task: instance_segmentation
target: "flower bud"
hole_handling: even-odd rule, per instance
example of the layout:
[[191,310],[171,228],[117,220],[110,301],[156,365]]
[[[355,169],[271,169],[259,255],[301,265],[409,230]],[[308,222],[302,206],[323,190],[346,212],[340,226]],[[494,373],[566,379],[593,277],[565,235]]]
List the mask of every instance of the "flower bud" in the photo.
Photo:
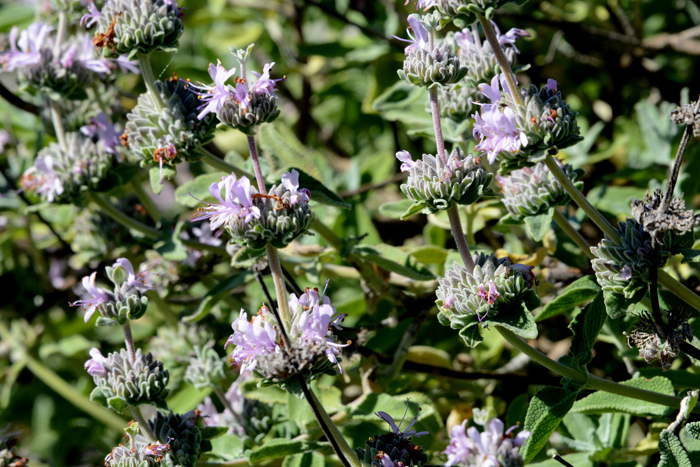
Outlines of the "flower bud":
[[446,85],[456,83],[466,76],[468,69],[461,66],[459,58],[452,54],[451,50],[447,45],[436,46],[433,50],[427,50],[417,47],[413,47],[405,58],[402,70],[398,70],[398,74],[401,79],[409,84],[431,88],[437,85]]
[[[534,216],[545,213],[552,207],[567,204],[570,198],[564,188],[552,174],[543,162],[539,162],[534,166],[512,171],[508,176],[497,176],[496,178],[502,190],[503,198],[502,200],[511,218],[515,221],[522,221],[525,217]],[[577,189],[581,189],[584,183],[576,181],[583,175],[583,169],[574,169],[568,164],[563,165],[556,159],[569,179],[573,182]]]
[[179,38],[183,31],[182,13],[174,0],[111,0],[106,2],[101,12],[96,9],[89,9],[90,13],[83,17],[83,22],[97,23],[96,35],[93,40],[93,44],[97,47],[105,47],[113,55],[128,55],[131,59],[139,53],[146,54],[159,50],[171,52],[176,50]]
[[185,381],[199,389],[210,387],[218,387],[219,382],[225,378],[224,367],[224,361],[213,348],[214,341],[210,341],[202,346],[195,346],[194,351],[195,355],[190,358],[190,364],[187,369],[184,377]]
[[[461,265],[454,263],[453,268],[446,271],[445,277],[439,281],[436,303],[439,309],[438,317],[441,324],[461,330],[460,335],[470,347],[476,345],[482,338],[475,334],[467,339],[468,329],[493,320],[494,323],[506,320],[512,322],[516,321],[515,316],[522,315],[521,322],[529,324],[532,320],[528,310],[535,309],[541,302],[532,287],[534,279],[524,270],[513,265],[508,258],[498,258],[494,255],[474,254],[475,267],[471,274]],[[532,329],[522,329],[519,333],[526,334],[532,333]]]
[[213,139],[217,119],[211,114],[199,119],[197,110],[200,104],[196,94],[189,89],[186,83],[176,80],[156,81],[164,107],[161,111],[149,92],[139,95],[137,106],[127,115],[126,138],[128,149],[141,160],[141,166],[156,166],[162,169],[163,165],[173,166],[184,160],[191,162],[201,159],[199,148]]
[[423,213],[434,213],[440,210],[446,210],[452,207],[453,202],[464,205],[472,204],[484,198],[497,196],[487,187],[493,177],[477,164],[472,156],[465,156],[461,149],[455,148],[447,159],[446,167],[438,157],[426,154],[421,159],[413,161],[407,151],[398,152],[396,157],[404,162],[400,170],[410,172],[406,183],[401,185],[401,189],[408,198],[423,206]]
[[435,0],[434,3],[439,11],[450,19],[455,21],[459,25],[468,25],[477,21],[477,14],[485,16],[490,20],[493,15],[494,11],[499,8],[508,3],[522,4],[527,0]]
[[217,112],[218,119],[223,123],[248,135],[254,135],[256,126],[274,121],[280,115],[281,111],[277,106],[277,98],[272,94],[253,94],[249,94],[249,101],[243,102],[237,99],[231,99],[224,102]]
[[101,364],[107,375],[93,374],[93,379],[97,387],[97,394],[94,390],[91,398],[105,399],[108,406],[121,413],[127,405],[134,406],[142,404],[153,404],[157,406],[164,406],[166,398],[169,392],[166,387],[169,380],[169,372],[163,368],[162,362],[153,359],[150,353],[144,355],[139,348],[136,352],[134,362],[130,361],[127,350],[123,349],[118,353],[110,353]]

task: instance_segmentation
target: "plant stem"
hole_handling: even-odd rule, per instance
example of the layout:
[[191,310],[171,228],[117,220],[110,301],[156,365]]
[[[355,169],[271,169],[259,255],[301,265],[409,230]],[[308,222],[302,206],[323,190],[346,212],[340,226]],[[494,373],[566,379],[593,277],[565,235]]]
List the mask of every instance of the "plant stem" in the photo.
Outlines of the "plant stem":
[[554,214],[553,218],[556,223],[576,244],[589,259],[593,259],[595,257],[591,251],[588,242],[583,237],[568,221],[555,206],[554,209]]
[[159,211],[157,207],[153,201],[143,188],[140,182],[136,180],[132,180],[131,185],[140,202],[143,206],[153,221],[157,223],[160,222],[160,216]]
[[680,350],[684,352],[687,355],[697,360],[700,360],[700,349],[694,346],[690,343],[685,341],[680,341],[679,346]]
[[202,146],[199,150],[203,157],[201,161],[216,169],[226,173],[234,173],[237,177],[244,176],[251,178],[255,178],[254,174],[239,168],[217,157],[208,150]]
[[231,405],[230,401],[226,398],[224,393],[222,389],[218,386],[214,386],[213,388],[214,392],[219,399],[227,410],[231,413],[231,415],[235,417],[236,413]]
[[288,299],[289,295],[286,289],[286,285],[280,262],[278,253],[276,248],[268,243],[266,246],[267,255],[271,274],[275,288],[275,292],[277,296],[277,301],[281,324],[286,330],[291,326],[291,318],[289,308]]
[[566,467],[574,467],[574,466],[562,458],[562,457],[555,453],[552,457],[555,460]]
[[148,90],[152,97],[152,99],[159,111],[164,110],[164,104],[161,97],[160,91],[158,90],[150,61],[150,55],[141,53],[139,52],[137,55],[144,82]]
[[444,140],[441,126],[441,122],[439,110],[439,105],[437,91],[437,87],[431,87],[429,91],[430,100],[434,130],[438,154],[440,159],[447,170],[447,163],[445,151]]
[[269,292],[262,275],[259,271],[255,271],[255,276],[264,294],[268,301],[269,309],[272,313],[277,324],[280,327],[281,335],[284,345],[284,347],[288,349],[292,348],[291,342],[288,335],[286,331],[286,327],[282,324],[282,320],[279,314],[276,302]]
[[95,101],[97,102],[100,109],[107,117],[110,117],[110,113],[109,108],[104,101],[101,96],[97,82],[93,82],[91,85],[92,94]]
[[572,368],[555,361],[533,348],[525,342],[518,336],[510,330],[500,327],[496,327],[503,337],[512,345],[522,352],[526,354],[534,361],[540,364],[550,370],[564,377],[583,385],[585,388],[603,391],[674,408],[680,408],[681,398],[658,393],[618,383],[600,378],[590,374],[587,375]]
[[573,200],[591,219],[604,233],[609,239],[615,242],[619,242],[620,236],[618,232],[597,209],[591,205],[582,193],[576,188],[551,155],[548,155],[545,162],[550,171],[564,188]]
[[110,410],[90,400],[53,371],[29,355],[25,355],[27,366],[32,373],[45,384],[73,405],[93,418],[111,428],[121,431],[126,426],[126,421],[122,418]]
[[700,296],[699,296],[671,276],[662,269],[658,269],[658,283],[667,289],[672,293],[692,307],[699,311],[700,311]]
[[58,63],[61,56],[61,50],[67,31],[67,27],[68,15],[67,11],[63,10],[59,12],[59,21],[57,29],[57,34],[53,50],[53,60]]
[[171,310],[169,305],[165,301],[156,290],[151,290],[145,293],[149,300],[155,304],[164,320],[176,329],[179,321],[177,315]]
[[65,131],[62,120],[61,115],[55,102],[49,98],[49,103],[52,120],[57,139],[60,146],[63,151],[67,151],[67,145],[65,137]]
[[159,441],[151,430],[148,424],[140,410],[140,407],[134,406],[129,405],[130,410],[134,419],[139,425],[140,429],[151,444]]
[[486,18],[482,15],[477,13],[477,16],[482,26],[486,38],[490,44],[503,75],[505,76],[507,84],[511,94],[519,106],[523,106],[525,105],[521,94],[517,85],[517,80],[505,55],[500,45],[491,21]]
[[470,274],[473,273],[474,268],[474,264],[463,230],[457,204],[455,202],[447,211],[448,216],[450,223],[453,236],[460,254],[467,270]]
[[255,141],[254,136],[248,136],[247,138],[249,146],[250,154],[257,183],[258,187],[259,194],[267,194],[263,176],[261,171],[256,144]]
[[[660,207],[659,208],[659,212],[666,212],[668,209],[673,198],[673,195],[678,178],[682,161],[693,131],[693,122],[685,126],[681,141],[679,145],[672,169],[670,174],[666,191]],[[697,113],[700,109],[700,99],[696,102],[693,114]]]
[[[153,240],[161,238],[164,235],[158,230],[148,226],[128,216],[120,211],[101,195],[96,193],[88,193],[89,199],[99,206],[105,213],[124,226],[142,233],[146,237]],[[201,250],[205,250],[217,254],[224,256],[228,255],[225,248],[217,246],[205,244],[191,240],[181,239],[182,243],[186,246]]]
[[308,386],[302,375],[297,375],[298,380],[305,397],[310,405],[319,425],[323,431],[326,437],[331,444],[336,454],[344,467],[362,467],[362,464],[356,456],[354,452],[347,443],[337,427],[326,412],[319,400]]
[[131,331],[130,322],[127,320],[125,324],[122,327],[125,339],[126,348],[129,356],[130,364],[134,365],[135,359],[135,348],[133,338]]

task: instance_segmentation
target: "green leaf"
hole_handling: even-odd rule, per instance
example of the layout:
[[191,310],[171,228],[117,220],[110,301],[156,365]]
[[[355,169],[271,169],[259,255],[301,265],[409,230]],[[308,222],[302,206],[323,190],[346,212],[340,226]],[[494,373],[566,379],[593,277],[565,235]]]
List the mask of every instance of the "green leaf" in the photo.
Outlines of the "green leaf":
[[459,331],[459,335],[462,340],[466,346],[470,348],[474,348],[478,345],[483,341],[483,337],[481,333],[480,327],[477,323],[473,323],[473,325],[464,327]]
[[690,435],[697,440],[700,440],[700,422],[691,422],[693,423],[688,423],[685,428]]
[[274,459],[314,450],[323,450],[328,451],[330,448],[330,444],[326,442],[314,442],[298,440],[297,441],[284,439],[271,439],[258,448],[253,449],[248,458],[250,463],[253,464],[266,460]]
[[185,413],[190,411],[196,409],[198,404],[202,402],[207,396],[211,394],[212,390],[210,387],[200,389],[188,384],[182,386],[182,389],[172,395],[168,399],[168,405],[169,409],[176,413]]
[[172,261],[181,261],[187,258],[188,254],[187,248],[182,241],[180,237],[182,231],[184,227],[185,223],[180,220],[172,231],[168,232],[168,229],[164,229],[165,233],[161,240],[154,245],[155,249],[164,259]]
[[538,242],[542,240],[548,231],[552,221],[555,207],[551,207],[549,210],[536,216],[529,216],[524,219],[528,231],[534,241]]
[[437,277],[426,267],[418,262],[416,258],[400,249],[386,244],[380,244],[373,246],[364,245],[355,247],[353,251],[364,259],[374,263],[383,268],[414,280],[431,280]]
[[[276,121],[275,125],[261,125],[259,132],[260,147],[276,158],[276,169],[287,171],[292,167],[307,174],[314,179],[322,179],[321,173],[311,157],[313,150],[303,145],[296,137],[290,128]],[[300,186],[303,188],[310,188],[305,185],[300,177]],[[320,160],[323,156],[319,155],[315,157]]]
[[570,351],[580,367],[584,367],[592,360],[592,348],[596,341],[597,337],[607,318],[606,309],[604,303],[602,290],[600,290],[592,301],[577,314],[572,321],[569,326],[573,333],[573,339],[571,345]]
[[448,252],[446,249],[432,245],[424,245],[410,250],[410,254],[423,264],[444,264],[447,258]]
[[231,461],[242,458],[244,455],[244,444],[240,437],[229,433],[211,440],[212,449],[213,450],[205,454],[210,458],[214,457],[221,461]]
[[567,313],[583,303],[594,298],[600,289],[594,275],[587,275],[575,281],[568,286],[556,297],[544,306],[534,319],[538,322],[563,313]]
[[179,204],[190,208],[201,207],[202,205],[201,201],[213,201],[214,198],[209,191],[209,187],[214,183],[218,183],[221,179],[221,173],[208,173],[199,176],[177,188],[175,192],[175,199]]
[[278,387],[273,385],[262,387],[258,387],[259,380],[255,379],[249,379],[240,384],[240,388],[243,394],[246,398],[255,400],[269,404],[281,404],[285,405],[287,402],[287,393]]
[[306,452],[287,456],[284,460],[281,467],[325,467],[325,461],[324,456],[315,452]]
[[631,414],[611,413],[604,413],[599,420],[599,426],[596,433],[601,442],[605,445],[615,449],[620,449],[626,446],[628,432],[631,418]]
[[601,185],[590,190],[587,195],[588,200],[598,209],[614,215],[625,212],[629,212],[630,206],[632,199],[642,199],[646,192],[645,189],[634,187]]
[[484,325],[491,325],[503,327],[513,332],[526,339],[533,339],[537,338],[538,334],[537,326],[533,316],[526,306],[524,301],[513,307],[506,313],[500,313],[493,318],[486,317],[483,322]]
[[626,314],[631,306],[643,298],[644,294],[640,293],[640,299],[636,301],[625,298],[624,295],[609,291],[604,291],[604,300],[607,313],[611,319],[616,319]]
[[306,425],[315,419],[314,414],[308,402],[304,398],[300,399],[290,392],[287,392],[287,412],[289,420],[293,421],[298,427],[303,429]]
[[[670,410],[667,406],[602,391],[598,391],[576,402],[572,410],[578,413],[592,414],[610,412],[621,412],[639,416],[661,416],[665,414]],[[671,396],[675,395],[671,381],[663,377],[655,377],[651,379],[641,378],[633,379],[620,383],[624,385],[652,391]]]
[[409,206],[406,210],[400,217],[401,220],[405,220],[416,214],[420,212],[427,214],[433,211],[428,203],[424,202],[415,202]]
[[520,450],[526,464],[531,461],[546,443],[553,432],[572,407],[578,394],[578,390],[570,387],[549,387],[539,390],[530,403],[524,425],[524,429],[532,433]]
[[[163,188],[163,185],[161,181],[161,171],[159,167],[152,167],[149,171],[149,177],[151,185],[153,192],[157,195],[161,193]],[[175,166],[164,165],[162,169],[162,180],[171,179],[175,176],[177,172]]]
[[659,439],[659,449],[661,457],[658,467],[693,467],[687,453],[677,436],[672,432],[668,430],[663,430]]
[[207,293],[202,299],[197,309],[190,315],[183,317],[182,321],[186,323],[193,323],[198,321],[208,315],[214,305],[220,301],[230,291],[247,283],[254,275],[252,271],[248,270],[241,273],[234,274],[223,280],[213,287]]
[[291,167],[296,169],[299,173],[299,186],[310,190],[311,194],[310,199],[317,202],[343,209],[351,209],[352,205],[345,202],[343,198],[329,189],[320,181],[305,172],[301,169],[296,167]]
[[528,393],[523,393],[514,398],[510,403],[507,410],[505,420],[506,426],[510,427],[516,425],[522,425],[526,417],[528,408]]
[[427,100],[425,91],[419,87],[412,86],[402,81],[398,81],[377,98],[373,103],[373,107],[381,114],[383,118],[389,121],[398,121],[416,127],[423,127],[431,125],[432,121],[430,116],[425,110],[425,105]]
[[700,374],[693,374],[686,370],[664,370],[658,367],[647,366],[637,369],[640,376],[647,378],[651,378],[655,376],[662,376],[669,379],[676,389],[690,388],[691,389],[700,388]]
[[682,249],[678,252],[683,255],[682,263],[696,262],[700,262],[700,249]]
[[405,199],[397,202],[390,202],[381,204],[378,208],[379,212],[383,215],[389,218],[394,219],[398,219],[402,218],[403,214],[413,205],[413,200]]

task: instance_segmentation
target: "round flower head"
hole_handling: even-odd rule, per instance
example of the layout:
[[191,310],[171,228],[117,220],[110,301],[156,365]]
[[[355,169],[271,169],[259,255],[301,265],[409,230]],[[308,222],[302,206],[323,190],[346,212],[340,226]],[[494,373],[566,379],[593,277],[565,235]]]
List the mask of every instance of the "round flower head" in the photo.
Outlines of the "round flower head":
[[82,283],[89,297],[69,304],[73,306],[82,306],[86,311],[84,319],[87,323],[96,310],[102,315],[97,319],[96,326],[109,326],[117,324],[124,325],[129,320],[139,319],[146,312],[148,300],[144,293],[152,288],[146,281],[152,274],[148,272],[152,266],[136,273],[130,261],[125,258],[119,258],[113,266],[105,268],[107,276],[114,286],[113,291],[108,291],[95,285],[96,271],[88,277],[84,277]]
[[150,353],[144,355],[139,348],[136,352],[134,360],[130,360],[128,352],[123,348],[119,353],[111,353],[100,362],[101,369],[96,369],[94,362],[96,358],[93,354],[93,362],[90,366],[86,365],[97,387],[91,396],[92,400],[97,400],[121,413],[128,405],[153,404],[161,407],[165,407],[165,399],[169,392],[166,387],[169,380],[169,372],[163,368],[163,363],[153,359]]
[[[196,411],[179,414],[168,411],[157,411],[155,416],[148,421],[149,428],[156,438],[162,440],[169,440],[167,452],[163,452],[160,467],[194,466],[205,451],[211,450],[211,445],[205,434],[204,422]],[[150,445],[152,449],[159,446]]]
[[655,245],[662,241],[667,232],[671,232],[674,238],[674,243],[682,243],[682,238],[687,238],[688,244],[684,248],[691,248],[694,242],[693,233],[694,226],[700,225],[700,215],[696,215],[692,209],[687,210],[684,199],[677,197],[673,197],[664,212],[663,195],[660,189],[656,189],[652,194],[647,193],[643,200],[633,199],[631,204],[633,216],[652,237],[652,244]]
[[501,172],[507,172],[515,169],[534,165],[549,155],[557,154],[558,150],[573,145],[582,139],[576,119],[577,112],[573,112],[563,99],[555,81],[550,79],[547,85],[538,90],[533,84],[521,91],[525,106],[519,106],[510,94],[501,75],[493,78],[490,85],[479,84],[480,91],[493,102],[482,105],[480,113],[474,114],[474,136],[478,141],[475,151],[488,155],[489,164],[499,160]]
[[627,307],[642,300],[646,294],[650,280],[649,273],[653,268],[662,267],[675,249],[674,244],[674,238],[671,232],[666,232],[660,242],[654,246],[651,235],[644,230],[642,225],[629,217],[625,222],[618,222],[619,242],[606,237],[595,247],[591,247],[591,251],[595,257],[591,262],[596,275],[596,279],[604,292],[606,304],[616,301],[623,306],[605,306],[611,318],[616,318],[622,314]]
[[[513,221],[520,222],[526,217],[539,215],[547,212],[550,208],[568,203],[570,198],[563,187],[554,177],[543,162],[539,162],[533,167],[526,167],[512,172],[506,176],[497,175],[496,179],[502,190],[503,200],[510,217]],[[563,165],[555,159],[578,189],[582,188],[582,182],[576,182],[584,172],[580,169],[574,170],[569,164]]]
[[413,161],[408,151],[399,151],[396,156],[402,162],[401,170],[410,173],[407,182],[401,185],[401,189],[408,198],[415,203],[403,217],[407,217],[420,210],[427,214],[449,209],[455,203],[466,205],[472,204],[483,198],[497,196],[487,187],[493,177],[479,166],[472,156],[465,156],[461,149],[455,148],[449,156],[446,167],[439,158],[425,153],[421,159]]
[[242,311],[240,316],[232,325],[234,332],[225,345],[235,345],[230,357],[231,364],[240,365],[241,373],[252,372],[264,379],[264,384],[278,383],[284,386],[297,374],[302,374],[309,381],[321,374],[336,374],[335,366],[342,372],[339,363],[340,348],[347,345],[336,343],[331,328],[339,328],[345,315],[337,314],[328,297],[320,294],[317,289],[306,289],[305,293],[298,297],[294,293],[289,296],[289,306],[291,313],[291,325],[287,330],[291,349],[283,344],[282,336],[268,309],[263,306],[258,314],[249,321],[246,313]]
[[108,0],[99,11],[92,2],[88,2],[88,13],[84,15],[81,22],[88,27],[96,25],[96,34],[92,42],[95,47],[103,48],[112,55],[125,55],[133,59],[138,53],[147,54],[157,50],[176,51],[178,40],[183,31],[182,13],[174,0]]
[[392,416],[382,411],[374,414],[389,424],[392,431],[384,434],[371,437],[365,442],[365,447],[356,449],[359,460],[374,467],[420,467],[427,463],[427,456],[422,447],[411,442],[409,438],[427,435],[428,431],[418,432],[411,429],[417,421],[418,416],[414,417],[405,429],[401,429],[409,409],[409,400],[406,400],[406,410],[398,426]]
[[[438,100],[440,104],[440,116],[443,118],[448,118],[458,125],[468,123],[474,110],[475,102],[483,101],[484,97],[478,89],[467,84],[463,81],[454,85],[442,86],[437,88]],[[426,100],[425,109],[427,113],[431,113],[432,109],[429,97]]]
[[21,183],[23,189],[35,192],[48,202],[71,202],[79,198],[86,191],[98,189],[110,170],[116,163],[116,156],[106,151],[102,144],[96,145],[92,140],[77,132],[68,132],[65,137],[66,149],[62,148],[60,144],[54,143],[40,150],[33,167],[29,168],[22,176]]
[[113,449],[105,458],[105,467],[155,467],[159,466],[164,456],[169,451],[171,439],[166,438],[166,442],[162,443],[159,441],[149,444],[143,441],[138,423],[133,422],[124,430],[130,442],[126,446],[121,444]]
[[445,466],[476,467],[487,466],[494,467],[522,467],[525,463],[519,451],[525,440],[532,434],[527,431],[522,431],[513,437],[512,433],[519,427],[516,425],[504,431],[505,426],[499,418],[494,418],[483,426],[485,431],[481,432],[475,427],[466,428],[467,419],[461,424],[453,427],[450,434],[450,443],[443,453],[447,455],[448,461]]
[[639,315],[640,320],[634,324],[633,332],[626,334],[628,347],[637,347],[640,355],[647,363],[651,363],[655,360],[659,360],[664,371],[669,370],[680,351],[680,344],[684,342],[691,342],[694,338],[694,332],[688,321],[690,314],[685,310],[681,308],[665,312],[667,324],[664,324],[664,332],[660,333],[659,328],[650,313],[644,311]]
[[216,124],[216,120],[213,115],[206,115],[200,118],[200,101],[188,84],[176,79],[163,82],[157,81],[155,86],[159,89],[164,106],[162,110],[150,93],[144,93],[139,96],[137,105],[127,116],[125,143],[131,152],[140,159],[141,166],[151,166],[160,168],[161,181],[163,176],[163,167],[168,165],[171,169],[183,160],[193,162],[201,159],[199,148],[213,139]]
[[276,90],[277,82],[282,81],[287,78],[272,79],[270,75],[274,62],[264,65],[263,73],[252,72],[256,79],[249,82],[243,77],[235,77],[233,84],[226,84],[234,75],[237,69],[226,70],[218,60],[216,66],[210,63],[209,74],[214,82],[211,86],[200,83],[196,85],[189,84],[203,102],[200,108],[199,118],[203,118],[210,113],[215,113],[221,123],[237,129],[248,135],[255,135],[255,127],[261,124],[270,122],[276,119],[280,113],[276,103],[277,99]]
[[224,361],[213,348],[214,341],[210,341],[203,346],[194,346],[194,354],[190,359],[190,364],[187,368],[184,378],[185,381],[199,389],[217,387],[219,382],[225,378],[224,367]]
[[431,88],[438,85],[446,85],[457,83],[466,75],[468,70],[460,64],[459,58],[453,54],[449,46],[444,44],[437,45],[431,50],[428,40],[429,34],[418,15],[412,14],[408,19],[414,34],[409,31],[409,44],[405,49],[406,56],[402,70],[398,70],[398,74],[401,79],[409,84]]
[[444,23],[452,20],[460,27],[474,23],[477,19],[477,14],[485,16],[489,19],[493,18],[494,11],[499,8],[508,3],[522,4],[527,0],[431,0],[426,2],[426,9],[434,5],[445,16]]
[[59,50],[55,50],[54,28],[44,23],[38,22],[32,24],[19,34],[17,27],[13,27],[9,35],[10,49],[0,53],[0,63],[5,71],[17,71],[21,86],[29,91],[45,93],[57,101],[62,97],[74,100],[87,98],[85,90],[93,81],[111,72],[109,61],[97,58],[89,36],[85,34],[72,37],[62,43]]
[[530,311],[540,305],[540,300],[532,287],[537,283],[530,266],[512,264],[508,258],[498,258],[494,255],[486,255],[479,253],[474,255],[475,268],[471,274],[461,265],[454,263],[453,268],[446,271],[445,277],[439,281],[437,292],[438,318],[441,324],[460,330],[460,336],[468,347],[475,347],[482,339],[480,325],[486,328],[491,324],[507,327],[514,332],[526,338],[534,338],[537,334],[537,329]]
[[309,190],[300,188],[298,183],[299,173],[295,170],[282,175],[282,184],[273,186],[266,195],[260,194],[247,177],[236,178],[234,174],[223,177],[221,182],[212,184],[209,191],[219,203],[206,203],[209,205],[201,209],[202,215],[192,220],[210,219],[210,228],[215,230],[223,226],[235,242],[254,250],[264,249],[268,243],[278,248],[283,248],[307,230],[312,218],[312,213],[308,205],[310,194]]

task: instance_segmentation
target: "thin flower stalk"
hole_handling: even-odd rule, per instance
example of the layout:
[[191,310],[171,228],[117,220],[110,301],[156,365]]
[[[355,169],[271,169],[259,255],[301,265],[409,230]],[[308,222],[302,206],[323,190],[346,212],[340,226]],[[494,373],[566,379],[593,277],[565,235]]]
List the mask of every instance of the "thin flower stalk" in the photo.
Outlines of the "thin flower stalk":
[[517,85],[517,81],[508,61],[507,58],[503,52],[496,33],[490,20],[486,19],[483,15],[477,14],[478,19],[482,26],[485,35],[491,46],[497,61],[506,79],[510,91],[519,106],[524,106],[524,102]]
[[593,259],[594,255],[590,250],[590,246],[583,236],[575,229],[571,225],[561,212],[555,208],[553,218],[555,222],[576,244],[589,259]]
[[149,93],[153,96],[153,100],[161,111],[163,110],[164,106],[159,90],[155,84],[156,80],[154,76],[150,60],[150,55],[138,53],[138,59],[139,65],[144,81]]

